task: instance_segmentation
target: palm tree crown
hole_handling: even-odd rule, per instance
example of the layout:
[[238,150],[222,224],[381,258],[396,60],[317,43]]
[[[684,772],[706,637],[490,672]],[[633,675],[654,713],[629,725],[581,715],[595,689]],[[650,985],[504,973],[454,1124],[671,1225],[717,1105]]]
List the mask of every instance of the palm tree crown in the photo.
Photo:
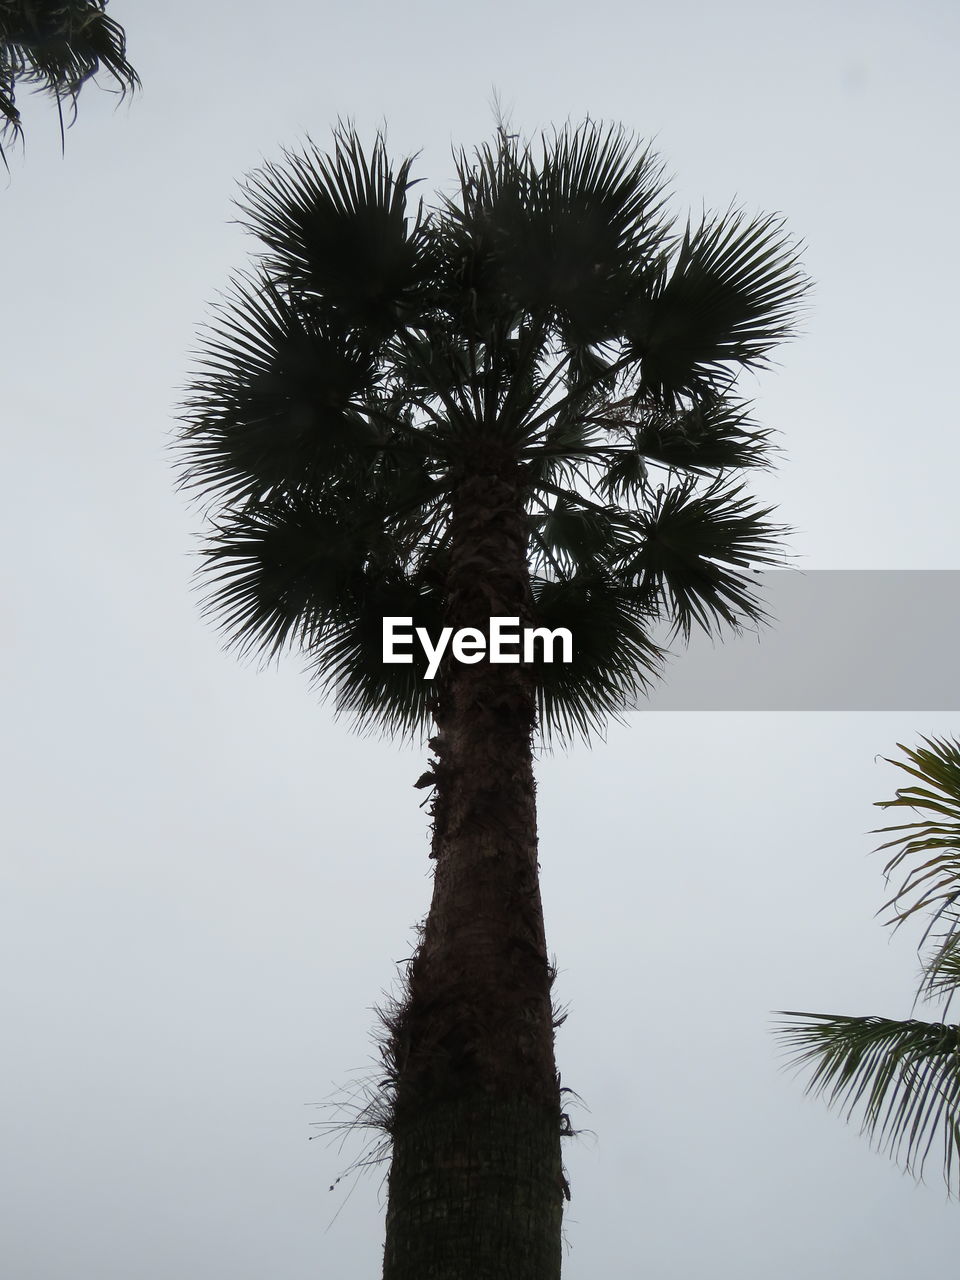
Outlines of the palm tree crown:
[[666,213],[661,165],[623,130],[587,122],[528,145],[500,128],[493,143],[456,157],[458,189],[429,207],[409,208],[412,160],[391,165],[382,137],[366,152],[354,131],[340,126],[328,155],[311,144],[248,178],[241,201],[244,222],[264,246],[259,262],[218,305],[187,400],[182,438],[185,479],[209,504],[214,531],[204,553],[212,607],[237,645],[272,655],[289,643],[301,646],[339,711],[390,730],[420,731],[432,714],[424,664],[383,665],[380,620],[403,615],[435,635],[445,616],[452,510],[458,489],[470,475],[510,467],[526,521],[531,623],[573,632],[573,662],[534,665],[539,725],[546,735],[586,734],[633,703],[657,669],[661,653],[647,636],[652,620],[665,613],[681,633],[760,616],[748,566],[776,561],[780,532],[732,476],[767,459],[768,437],[735,390],[738,372],[759,366],[788,333],[806,282],[780,218],[732,212],[675,230]]

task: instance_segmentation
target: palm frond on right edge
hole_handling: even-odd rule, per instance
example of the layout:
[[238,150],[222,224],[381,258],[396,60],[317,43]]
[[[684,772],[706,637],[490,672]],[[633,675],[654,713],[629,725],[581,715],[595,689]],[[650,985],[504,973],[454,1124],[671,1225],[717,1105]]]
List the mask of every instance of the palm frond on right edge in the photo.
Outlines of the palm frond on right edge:
[[918,781],[897,790],[894,800],[876,802],[881,809],[908,809],[919,815],[919,820],[877,829],[877,834],[896,833],[893,839],[880,846],[878,851],[895,850],[884,867],[884,873],[888,880],[896,872],[904,872],[904,877],[895,894],[883,907],[893,912],[890,922],[897,927],[920,910],[932,910],[931,927],[950,914],[954,904],[960,897],[960,742],[943,739],[922,739],[923,746],[913,749],[897,744],[908,760],[887,760]]
[[776,1034],[791,1051],[790,1064],[800,1069],[813,1068],[807,1091],[839,1109],[847,1120],[861,1114],[861,1132],[918,1178],[922,1178],[925,1162],[939,1138],[944,1178],[952,1193],[960,1190],[957,1181],[960,1144],[960,1026],[912,1020],[899,1021],[876,1017],[861,1017],[782,1011],[780,1016],[800,1021],[778,1025]]
[[[806,1090],[840,1109],[848,1120],[859,1113],[862,1132],[920,1179],[933,1145],[941,1143],[944,1180],[952,1195],[960,1192],[960,1026],[947,1023],[782,1011],[782,1016],[796,1021],[780,1024],[774,1032],[790,1052],[790,1065],[812,1072]],[[941,1017],[945,1017],[952,998],[960,988],[960,914],[955,905],[960,895],[960,742],[931,738],[914,750],[899,744],[907,760],[887,760],[918,781],[897,791],[894,800],[877,802],[880,808],[908,808],[920,816],[917,821],[879,829],[881,834],[897,833],[877,851],[894,849],[883,871],[887,879],[898,870],[904,877],[896,893],[883,907],[893,912],[887,922],[896,928],[923,909],[933,913],[920,943],[921,950],[936,929],[934,944],[923,962],[918,999],[942,1001]]]

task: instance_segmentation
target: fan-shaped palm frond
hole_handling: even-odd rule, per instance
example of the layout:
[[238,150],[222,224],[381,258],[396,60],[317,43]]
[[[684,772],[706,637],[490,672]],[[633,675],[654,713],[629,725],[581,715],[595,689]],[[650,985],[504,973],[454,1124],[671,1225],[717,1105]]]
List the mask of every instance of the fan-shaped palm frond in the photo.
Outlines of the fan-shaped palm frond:
[[686,397],[727,390],[740,367],[762,366],[769,351],[790,333],[796,302],[804,281],[796,265],[796,251],[779,217],[762,216],[749,219],[739,210],[723,217],[705,218],[695,230],[688,227],[677,257],[670,266],[663,259],[652,296],[639,301],[629,333],[634,350],[641,358],[641,391],[670,406]]
[[413,158],[406,159],[394,170],[380,136],[367,156],[355,134],[342,126],[334,135],[334,151],[327,157],[310,141],[302,153],[286,152],[283,165],[269,164],[248,179],[239,203],[244,223],[269,249],[262,262],[271,277],[292,291],[298,301],[321,298],[325,314],[360,334],[389,336],[400,326],[419,281],[419,261],[426,247],[418,220],[410,227],[406,197],[412,182],[409,175]]
[[75,119],[79,93],[85,84],[103,70],[117,83],[121,95],[140,86],[139,76],[126,57],[126,35],[122,27],[105,13],[107,0],[0,0],[0,132],[22,133],[21,115],[15,101],[17,84],[26,84],[55,97],[63,130],[62,106],[66,100]]
[[476,284],[487,286],[499,309],[506,298],[520,311],[552,322],[562,332],[565,346],[574,351],[620,337],[618,319],[644,286],[651,263],[670,243],[663,215],[665,190],[662,166],[648,150],[641,150],[622,128],[601,129],[587,121],[578,128],[541,137],[539,153],[501,132],[495,145],[481,148],[475,166],[461,153],[459,165],[463,203],[448,202],[453,243],[480,272]]
[[620,563],[625,578],[646,587],[661,613],[673,621],[675,631],[688,638],[694,623],[710,634],[721,622],[736,628],[742,621],[764,621],[767,616],[756,596],[753,566],[781,563],[783,558],[780,548],[784,527],[766,521],[772,509],[760,509],[743,491],[743,486],[714,481],[707,490],[698,490],[695,479],[690,476],[670,488],[659,488],[652,505],[635,518],[640,533],[635,550],[627,551]]
[[194,417],[188,436],[195,457],[189,484],[203,493],[233,502],[253,500],[277,492],[323,489],[345,464],[376,447],[382,437],[370,415],[362,415],[350,406],[355,397],[371,398],[376,390],[376,359],[356,333],[283,293],[271,279],[261,276],[255,280],[235,282],[231,295],[218,306],[215,325],[200,361],[187,409]]
[[536,624],[550,631],[564,627],[575,639],[572,662],[534,663],[540,724],[546,741],[588,738],[592,732],[602,731],[609,718],[634,708],[663,672],[666,654],[650,637],[650,605],[647,593],[623,584],[611,571],[584,569],[564,578],[533,577]]
[[[526,612],[530,626],[568,627],[576,636],[572,663],[532,663],[544,735],[584,734],[630,706],[659,671],[661,654],[647,632],[664,612],[684,635],[694,622],[710,630],[762,615],[750,567],[776,561],[781,532],[732,479],[737,471],[763,462],[768,437],[730,390],[738,368],[754,363],[788,330],[788,313],[807,287],[780,223],[717,219],[686,240],[670,230],[660,163],[623,130],[586,123],[528,144],[502,130],[470,160],[458,155],[459,194],[409,209],[412,158],[392,164],[381,136],[366,150],[352,129],[339,125],[329,154],[311,144],[248,178],[240,202],[244,222],[265,247],[258,264],[214,311],[185,407],[183,480],[207,502],[216,529],[205,560],[212,604],[237,644],[272,654],[280,644],[298,644],[340,708],[395,728],[423,727],[430,701],[407,667],[384,673],[374,600],[433,629],[444,625],[451,518],[464,484],[477,475],[504,476],[528,531]],[[643,372],[671,325],[690,368],[671,388]],[[637,336],[648,312],[650,342]]]
[[661,469],[678,469],[695,476],[767,465],[770,433],[751,421],[748,406],[726,397],[706,395],[703,399],[676,412],[658,404],[631,413],[624,407],[620,422],[629,447],[616,457],[600,484],[608,495],[623,495],[641,477],[646,481],[648,465]]

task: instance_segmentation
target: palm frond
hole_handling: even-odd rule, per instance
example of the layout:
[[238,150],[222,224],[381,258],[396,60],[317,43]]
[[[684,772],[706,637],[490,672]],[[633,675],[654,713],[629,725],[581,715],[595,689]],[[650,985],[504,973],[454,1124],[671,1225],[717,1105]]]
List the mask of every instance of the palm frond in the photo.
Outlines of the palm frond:
[[569,566],[588,567],[602,560],[610,560],[614,546],[621,546],[629,528],[615,507],[605,510],[580,498],[575,492],[562,490],[552,506],[545,506],[542,513],[532,518],[531,523],[545,549],[549,549],[554,564],[560,563]]
[[414,736],[422,734],[430,722],[432,711],[432,683],[425,678],[425,661],[421,647],[413,645],[410,664],[386,664],[382,661],[383,621],[385,617],[411,617],[413,627],[427,630],[435,646],[442,626],[442,594],[430,569],[420,574],[369,579],[318,638],[309,658],[314,685],[322,696],[332,698],[336,716],[344,716],[354,728],[366,732],[378,727],[387,736]]
[[675,633],[688,639],[694,624],[711,635],[721,623],[737,628],[745,622],[764,622],[768,617],[757,595],[755,567],[783,564],[782,537],[786,529],[767,520],[772,509],[757,507],[740,485],[718,480],[703,492],[689,478],[671,487],[660,487],[653,506],[635,515],[636,541],[621,557],[620,568],[625,580],[644,589],[660,615],[673,621]]
[[302,490],[320,484],[341,465],[381,444],[385,437],[371,419],[369,409],[376,386],[376,364],[372,353],[353,333],[280,291],[271,278],[235,279],[232,292],[215,310],[216,326],[209,329],[197,359],[197,369],[184,410],[191,421],[179,444],[185,484],[192,488],[233,501],[261,497],[274,490]]
[[417,290],[422,283],[423,225],[419,214],[411,228],[407,204],[412,156],[393,169],[381,134],[367,154],[354,130],[342,125],[335,131],[333,153],[325,154],[309,140],[300,152],[285,151],[283,163],[269,163],[247,179],[239,205],[243,223],[269,250],[263,263],[273,277],[290,285],[294,291],[319,304],[345,326],[363,331],[370,341],[393,335],[406,309],[418,310]]
[[606,496],[623,500],[647,486],[650,466],[702,476],[768,465],[771,432],[753,423],[747,406],[729,397],[710,395],[691,405],[674,409],[663,405],[631,406],[630,400],[621,400],[599,411],[595,417],[623,439],[624,446],[610,450],[610,461],[595,487]]
[[19,135],[22,131],[21,115],[15,101],[17,83],[26,84],[55,98],[60,111],[65,100],[76,118],[78,97],[84,85],[104,70],[118,86],[121,97],[140,86],[139,75],[127,59],[125,30],[115,20],[107,16],[105,0],[0,0],[0,136],[4,130]]
[[259,649],[269,659],[288,643],[299,642],[308,649],[327,621],[338,612],[343,596],[360,582],[367,559],[382,531],[372,519],[366,528],[356,516],[349,526],[343,523],[344,512],[332,503],[320,503],[309,497],[292,496],[242,508],[221,520],[204,548],[204,579],[209,585],[205,609],[217,616],[230,642],[246,654]]
[[288,646],[306,651],[319,692],[332,697],[337,714],[346,714],[358,723],[369,720],[391,733],[420,732],[427,723],[429,690],[424,652],[414,645],[411,665],[383,664],[383,617],[408,616],[436,642],[442,624],[440,602],[442,539],[431,556],[410,557],[397,534],[397,521],[387,519],[375,500],[354,492],[323,503],[308,495],[287,496],[237,510],[222,520],[204,548],[205,610],[219,620],[230,644],[246,655],[259,653],[268,660]]
[[741,368],[761,366],[770,350],[791,335],[798,304],[809,289],[809,282],[799,266],[799,247],[785,231],[783,220],[776,216],[747,217],[740,211],[721,217],[705,218],[695,230],[689,226],[674,262],[662,261],[658,281],[650,298],[639,301],[629,337],[642,366],[639,394],[673,406],[683,397],[702,398],[705,394],[726,392]]
[[887,760],[918,781],[898,790],[894,799],[876,803],[881,809],[909,809],[921,815],[918,821],[878,828],[876,834],[898,833],[879,847],[878,851],[896,850],[883,869],[888,880],[896,871],[904,870],[903,878],[895,894],[883,906],[892,912],[892,922],[898,926],[918,912],[933,909],[933,924],[960,899],[960,741],[923,737],[924,746],[912,749],[897,743],[907,760]]
[[589,120],[578,128],[542,137],[539,157],[528,145],[518,160],[523,171],[522,198],[508,205],[509,215],[495,220],[500,287],[527,313],[550,315],[560,328],[566,346],[586,348],[613,337],[624,308],[644,284],[649,263],[670,244],[663,216],[664,196],[663,166],[622,128],[602,128]]
[[920,1178],[933,1144],[941,1145],[944,1179],[954,1191],[960,1148],[960,1027],[936,1023],[783,1011],[782,1016],[798,1021],[781,1024],[775,1033],[791,1054],[790,1065],[812,1072],[806,1090],[838,1108],[848,1121],[859,1113],[862,1133]]
[[551,631],[565,627],[574,638],[572,663],[534,663],[540,728],[547,744],[579,738],[589,740],[594,733],[601,733],[610,719],[619,720],[627,710],[632,710],[663,674],[666,653],[649,635],[655,620],[647,594],[622,583],[612,574],[596,568],[574,572],[564,579],[535,576],[532,583],[535,604],[533,624]]
[[923,975],[917,997],[929,1001],[937,1000],[943,1004],[942,1012],[945,1017],[953,998],[960,988],[960,924],[955,915],[951,915],[948,924],[941,937],[923,963],[922,970]]

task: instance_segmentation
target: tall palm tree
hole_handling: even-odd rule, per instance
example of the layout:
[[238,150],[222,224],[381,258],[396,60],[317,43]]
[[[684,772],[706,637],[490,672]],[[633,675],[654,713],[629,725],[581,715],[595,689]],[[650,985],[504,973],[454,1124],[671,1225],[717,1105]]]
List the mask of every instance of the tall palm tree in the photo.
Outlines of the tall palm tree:
[[[737,473],[766,461],[768,439],[734,389],[739,371],[760,366],[787,332],[806,283],[780,219],[734,212],[672,230],[659,163],[622,129],[586,123],[527,144],[501,126],[492,143],[456,156],[455,192],[409,209],[412,159],[392,166],[381,136],[369,151],[342,125],[329,155],[310,144],[247,179],[240,207],[263,248],[258,263],[217,306],[185,408],[184,478],[209,506],[211,525],[202,570],[210,584],[209,604],[238,648],[268,654],[299,646],[338,713],[392,732],[429,735],[430,766],[417,785],[432,789],[433,896],[402,1002],[388,1020],[386,1099],[381,1109],[392,1147],[384,1276],[548,1278],[558,1276],[564,1180],[559,1140],[565,1124],[555,1063],[551,980],[538,881],[533,743],[587,735],[632,706],[659,670],[661,651],[647,633],[662,616],[682,635],[762,616],[750,567],[778,560],[781,529],[747,495]],[[572,661],[444,661],[432,681],[418,645],[408,665],[383,662],[383,618],[408,618],[435,643],[442,628],[488,630],[493,616],[573,634]]]
[[63,102],[68,102],[75,119],[78,95],[85,84],[103,69],[119,84],[121,95],[139,86],[139,76],[127,59],[125,30],[105,13],[107,0],[0,0],[0,140],[4,133],[22,134],[21,116],[14,99],[18,82],[33,86],[56,99],[63,138]]
[[[941,1148],[943,1173],[948,1189],[957,1191],[960,1156],[960,1026],[942,1021],[784,1012],[792,1020],[777,1029],[796,1066],[812,1071],[807,1092],[823,1096],[849,1119],[859,1114],[862,1132],[919,1178],[934,1144]],[[922,911],[931,913],[921,944],[930,948],[923,958],[918,998],[942,1001],[941,1016],[946,1019],[953,994],[960,988],[960,761],[960,740],[929,738],[914,750],[898,744],[907,759],[890,761],[917,781],[897,791],[894,799],[876,803],[883,808],[911,809],[921,816],[915,821],[879,829],[881,833],[898,833],[879,849],[894,850],[884,869],[886,877],[903,875],[895,895],[884,905],[895,928]]]

